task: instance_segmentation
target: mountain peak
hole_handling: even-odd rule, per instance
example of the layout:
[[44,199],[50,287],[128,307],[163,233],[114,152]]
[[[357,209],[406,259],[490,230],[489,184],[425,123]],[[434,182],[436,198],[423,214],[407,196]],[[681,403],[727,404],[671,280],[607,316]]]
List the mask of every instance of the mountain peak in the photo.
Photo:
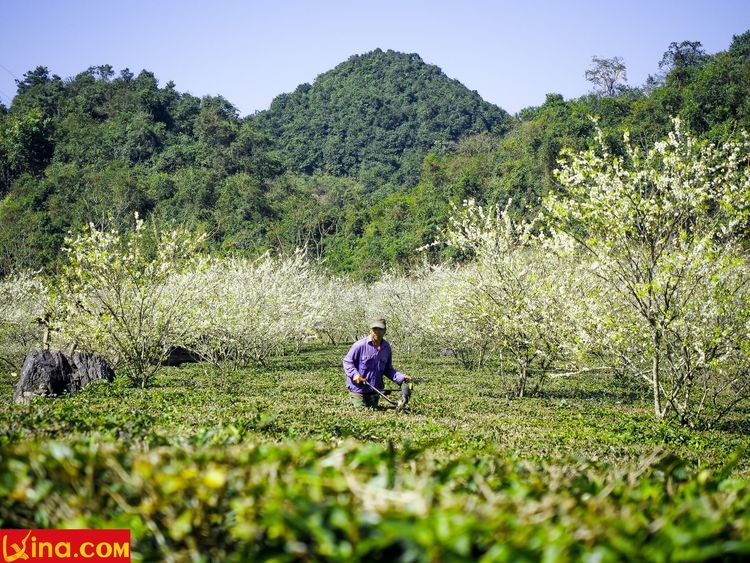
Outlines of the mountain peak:
[[320,172],[338,175],[358,175],[375,168],[384,181],[412,184],[416,182],[421,158],[430,150],[455,142],[464,136],[503,129],[508,115],[505,111],[483,100],[475,91],[471,91],[458,81],[447,77],[439,67],[425,63],[418,54],[376,49],[367,53],[355,55],[316,78],[313,84],[301,84],[293,93],[281,95],[274,99],[269,110],[258,115],[258,123],[276,143],[277,148],[291,167],[305,173]]

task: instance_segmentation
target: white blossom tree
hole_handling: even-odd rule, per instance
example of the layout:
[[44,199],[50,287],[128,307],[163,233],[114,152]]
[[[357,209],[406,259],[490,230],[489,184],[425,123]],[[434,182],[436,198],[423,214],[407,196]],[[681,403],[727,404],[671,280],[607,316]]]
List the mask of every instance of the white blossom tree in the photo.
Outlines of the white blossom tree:
[[426,305],[425,315],[427,320],[421,330],[423,339],[432,343],[433,351],[437,347],[441,353],[451,353],[466,369],[473,369],[482,366],[498,348],[498,328],[490,314],[491,302],[481,288],[480,274],[472,265],[457,267],[443,267],[433,272],[433,290],[430,301]]
[[185,298],[191,289],[190,279],[180,274],[200,270],[208,261],[196,252],[205,238],[180,230],[155,231],[146,228],[143,221],[136,214],[134,230],[126,234],[113,230],[99,230],[92,224],[80,233],[67,238],[64,250],[69,258],[59,274],[51,303],[51,325],[60,343],[99,354],[108,359],[136,385],[144,387],[149,384],[170,350],[194,328],[184,320],[192,317],[186,309],[188,302]]
[[45,332],[44,319],[48,298],[45,286],[37,277],[28,273],[19,273],[0,280],[0,365],[19,370],[24,358],[28,352],[43,345]]
[[368,318],[368,305],[367,296],[369,295],[366,284],[353,281],[344,276],[339,277],[327,276],[319,282],[317,305],[318,314],[314,322],[314,327],[319,338],[330,344],[352,343],[366,330],[365,324]]
[[[566,152],[555,174],[562,190],[546,198],[544,204],[552,231],[558,239],[568,238],[582,257],[580,263],[602,282],[614,304],[600,324],[617,328],[610,342],[620,345],[619,357],[628,372],[644,378],[651,387],[655,417],[664,418],[675,412],[684,423],[692,424],[703,415],[705,406],[713,401],[716,413],[747,397],[750,360],[745,342],[749,317],[748,284],[750,276],[742,246],[750,210],[750,142],[745,134],[740,141],[703,145],[683,130],[678,119],[667,139],[645,151],[631,144],[626,133],[624,155],[611,154],[599,130],[597,147],[580,153]],[[621,315],[614,323],[609,314]]]
[[324,279],[307,259],[302,251],[297,251],[293,256],[276,257],[266,254],[254,260],[242,259],[227,259],[214,262],[207,270],[190,275],[192,291],[188,297],[194,317],[190,322],[195,328],[186,336],[182,344],[222,371],[265,361],[273,355],[283,353],[287,345],[297,349],[304,341],[314,337],[324,303],[322,292],[325,288]]
[[[556,255],[544,252],[532,235],[531,224],[514,224],[506,211],[496,206],[488,210],[472,201],[465,201],[462,209],[454,211],[443,237],[443,243],[472,253],[475,258],[474,264],[463,269],[468,285],[454,284],[459,293],[459,301],[451,300],[454,320],[464,323],[468,321],[473,330],[486,337],[485,350],[497,351],[505,362],[510,364],[517,373],[515,395],[520,396],[537,392],[543,385],[547,372],[565,366],[568,370],[578,357],[576,326],[569,313],[570,301],[559,298],[575,291],[576,279],[565,275],[565,264]],[[476,350],[481,358],[484,350]]]
[[402,351],[417,352],[435,352],[447,346],[432,331],[430,325],[429,312],[435,303],[444,293],[447,270],[438,266],[424,264],[408,274],[397,274],[393,272],[387,272],[376,282],[370,284],[368,295],[373,296],[368,306],[368,319],[385,315],[388,321],[388,340],[394,342]]

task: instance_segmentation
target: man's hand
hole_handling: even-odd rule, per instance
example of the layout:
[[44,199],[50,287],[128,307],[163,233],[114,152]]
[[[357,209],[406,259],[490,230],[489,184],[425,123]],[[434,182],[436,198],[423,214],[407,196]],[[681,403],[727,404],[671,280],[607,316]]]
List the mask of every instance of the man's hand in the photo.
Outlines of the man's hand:
[[365,383],[365,379],[364,378],[361,374],[356,374],[352,379],[355,384],[360,385],[364,384]]
[[404,374],[404,381],[411,381],[412,379],[412,377],[410,375],[406,374]]

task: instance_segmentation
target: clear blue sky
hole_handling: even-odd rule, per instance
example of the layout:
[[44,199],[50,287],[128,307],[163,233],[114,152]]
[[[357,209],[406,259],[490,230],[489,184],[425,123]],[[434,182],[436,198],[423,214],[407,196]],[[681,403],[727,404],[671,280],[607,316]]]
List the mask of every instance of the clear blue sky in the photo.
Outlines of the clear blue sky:
[[16,90],[14,79],[41,65],[65,79],[98,64],[111,64],[117,73],[126,67],[136,74],[144,69],[154,72],[161,86],[172,80],[179,91],[199,95],[223,95],[244,115],[268,108],[273,98],[317,77],[352,56],[379,48],[419,54],[425,62],[438,66],[449,76],[511,113],[543,102],[547,93],[560,93],[568,100],[592,90],[584,75],[594,55],[606,58],[623,57],[631,86],[642,85],[649,74],[657,74],[659,61],[671,42],[700,41],[708,54],[728,49],[733,37],[750,29],[750,0],[497,0],[377,0],[366,2],[351,0],[310,1],[294,0],[0,0],[0,99],[8,106]]

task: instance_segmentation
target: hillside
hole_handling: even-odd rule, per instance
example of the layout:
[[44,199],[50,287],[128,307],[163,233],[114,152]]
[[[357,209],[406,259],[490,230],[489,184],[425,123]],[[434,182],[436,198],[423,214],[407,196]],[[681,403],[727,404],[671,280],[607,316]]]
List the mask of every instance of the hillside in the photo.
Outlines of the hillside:
[[385,269],[412,266],[425,258],[416,249],[432,242],[445,225],[453,203],[471,197],[484,204],[512,202],[513,213],[528,217],[537,213],[541,195],[557,188],[552,174],[561,148],[586,149],[593,139],[592,115],[616,148],[625,129],[644,146],[665,136],[675,115],[702,140],[720,141],[750,128],[750,31],[734,37],[728,51],[707,55],[699,42],[672,43],[659,64],[662,74],[641,87],[622,86],[613,93],[592,93],[570,101],[552,92],[541,106],[525,108],[512,117],[415,55],[380,50],[354,56],[295,91],[276,97],[269,110],[243,119],[231,102],[220,96],[199,98],[176,90],[173,82],[161,87],[153,73],[143,70],[138,74],[104,65],[89,68],[72,78],[61,79],[42,66],[26,73],[10,108],[0,105],[0,277],[18,269],[54,270],[65,234],[86,224],[130,229],[135,211],[157,224],[183,224],[208,233],[210,251],[255,256],[268,250],[286,253],[303,246],[330,270],[363,279],[376,279]]
[[[317,79],[314,86],[302,85],[294,93],[277,96],[268,112],[241,120],[235,107],[221,96],[199,98],[177,91],[171,81],[161,88],[154,74],[145,70],[136,75],[124,68],[117,76],[110,64],[92,67],[64,81],[42,66],[26,73],[11,107],[0,109],[0,275],[19,268],[53,268],[65,233],[90,223],[128,229],[134,212],[158,222],[180,223],[209,232],[215,250],[253,255],[270,248],[288,250],[300,245],[317,244],[322,255],[322,237],[338,232],[342,201],[360,207],[365,193],[378,192],[389,182],[407,187],[418,182],[423,156],[471,134],[504,129],[508,115],[415,55],[377,51],[350,59]],[[370,217],[353,217],[351,227],[361,234]],[[357,259],[349,260],[347,247],[338,249],[341,262],[357,269]],[[322,182],[305,180],[311,172],[324,174]],[[310,199],[320,202],[323,208],[307,209]]]
[[292,94],[282,94],[274,99],[269,110],[258,114],[257,121],[260,129],[267,134],[292,170],[307,174],[317,172],[339,176],[359,176],[410,185],[417,184],[422,158],[431,150],[440,150],[466,136],[488,132],[502,133],[509,127],[507,112],[485,101],[474,91],[469,90],[459,82],[446,76],[437,66],[427,64],[418,55],[379,50],[353,56],[333,69],[317,77],[313,84],[301,84]]

